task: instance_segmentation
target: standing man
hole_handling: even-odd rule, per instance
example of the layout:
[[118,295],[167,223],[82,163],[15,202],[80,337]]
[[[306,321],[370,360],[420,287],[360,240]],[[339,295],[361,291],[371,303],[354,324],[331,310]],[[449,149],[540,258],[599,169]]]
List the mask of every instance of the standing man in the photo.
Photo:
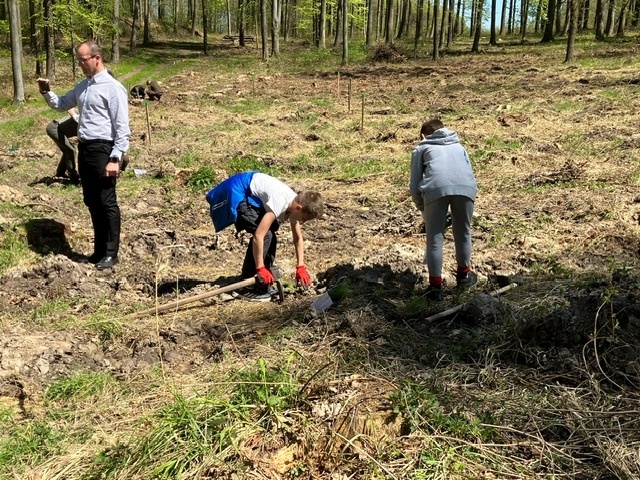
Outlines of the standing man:
[[410,193],[416,206],[423,214],[427,240],[424,261],[427,265],[429,277],[429,286],[426,293],[427,299],[439,301],[443,299],[442,278],[443,250],[444,234],[447,224],[447,213],[450,208],[457,266],[456,277],[458,289],[465,290],[477,284],[477,274],[470,269],[472,248],[471,223],[477,191],[477,185],[468,154],[462,145],[456,132],[446,128],[439,119],[432,119],[422,125],[420,133],[421,141],[412,152],[411,167]]
[[66,111],[73,107],[77,107],[79,112],[78,127],[79,146],[78,163],[85,205],[89,208],[94,232],[94,250],[88,259],[99,270],[112,268],[118,261],[121,221],[121,217],[116,194],[116,184],[122,157],[128,148],[130,134],[128,108],[128,95],[126,89],[110,75],[104,65],[101,46],[92,41],[80,43],[76,49],[76,59],[86,78],[78,83],[75,88],[60,97],[50,90],[49,79],[37,79],[40,91],[50,107],[58,111]]

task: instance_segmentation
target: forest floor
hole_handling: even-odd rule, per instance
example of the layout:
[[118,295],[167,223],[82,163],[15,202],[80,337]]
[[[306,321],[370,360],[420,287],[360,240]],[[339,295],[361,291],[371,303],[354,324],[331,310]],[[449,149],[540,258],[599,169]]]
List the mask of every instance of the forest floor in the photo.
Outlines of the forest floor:
[[[143,52],[148,62],[129,68],[114,64],[113,70],[127,88],[153,74],[167,90],[160,102],[130,101],[132,162],[119,180],[118,193],[123,222],[119,265],[103,273],[78,259],[92,251],[91,223],[79,188],[53,177],[59,154],[44,132],[47,121],[64,115],[48,110],[31,84],[25,106],[0,108],[0,305],[0,426],[0,478],[60,479],[225,478],[416,478],[639,478],[640,348],[640,72],[640,42],[635,38],[605,43],[577,42],[575,64],[563,65],[564,51],[557,46],[503,44],[474,55],[455,49],[436,63],[430,60],[356,61],[346,67],[301,47],[263,65],[257,49],[214,42],[210,56],[199,55],[196,44],[159,44]],[[326,215],[304,225],[306,264],[315,281],[307,292],[294,289],[295,257],[287,224],[280,227],[278,261],[287,288],[284,302],[252,303],[221,295],[162,314],[131,318],[132,313],[236,282],[249,237],[229,229],[215,235],[203,194],[225,176],[249,168],[278,176],[295,189],[316,189],[326,198]],[[437,116],[459,134],[472,159],[479,186],[473,224],[473,268],[482,280],[474,291],[455,292],[453,241],[449,233],[445,247],[445,302],[427,302],[422,219],[408,195],[410,152],[417,142],[421,121]],[[322,313],[314,313],[311,305],[329,290],[345,296]],[[53,90],[69,89],[72,80],[63,69]],[[18,449],[19,438],[33,438],[37,449]],[[456,305],[462,308],[438,319],[432,316]]]

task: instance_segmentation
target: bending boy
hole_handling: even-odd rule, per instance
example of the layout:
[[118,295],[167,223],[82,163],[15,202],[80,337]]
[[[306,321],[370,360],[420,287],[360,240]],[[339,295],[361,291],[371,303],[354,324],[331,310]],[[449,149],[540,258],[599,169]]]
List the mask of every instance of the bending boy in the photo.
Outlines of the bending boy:
[[210,206],[210,213],[217,233],[233,223],[238,232],[243,230],[252,234],[243,263],[241,274],[242,278],[249,278],[257,275],[260,283],[242,296],[257,301],[269,301],[271,296],[269,287],[275,280],[270,271],[275,259],[277,246],[277,232],[281,221],[289,220],[297,259],[296,282],[306,288],[311,280],[304,264],[304,243],[301,226],[306,221],[314,219],[322,215],[323,211],[322,197],[319,193],[312,191],[304,191],[297,194],[280,180],[260,172],[244,172],[231,176],[207,193],[206,198]]
[[467,152],[460,143],[457,133],[446,128],[440,120],[432,119],[423,124],[420,132],[421,141],[412,152],[410,192],[415,205],[423,214],[426,232],[426,248],[424,261],[427,265],[429,277],[429,286],[426,297],[433,300],[443,300],[442,283],[443,243],[447,220],[447,213],[450,207],[457,265],[456,281],[459,289],[467,289],[477,283],[477,275],[470,269],[472,245],[471,234],[471,222],[477,191],[477,185]]

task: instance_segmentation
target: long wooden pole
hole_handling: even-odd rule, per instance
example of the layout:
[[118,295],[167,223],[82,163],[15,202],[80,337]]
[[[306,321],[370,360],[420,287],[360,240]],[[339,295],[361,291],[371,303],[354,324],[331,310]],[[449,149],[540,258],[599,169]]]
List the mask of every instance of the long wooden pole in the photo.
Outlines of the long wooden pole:
[[[463,308],[465,304],[461,304],[426,318],[425,318],[424,322],[429,323],[451,315],[457,312]],[[511,283],[511,284],[494,291],[490,292],[490,296],[496,296],[516,287],[518,285],[515,283]]]
[[179,308],[181,306],[198,301],[203,300],[207,298],[250,286],[255,284],[257,278],[253,277],[236,283],[207,292],[190,297],[185,298],[162,305],[154,307],[128,315],[127,318],[137,318],[152,314],[163,312],[167,310]]

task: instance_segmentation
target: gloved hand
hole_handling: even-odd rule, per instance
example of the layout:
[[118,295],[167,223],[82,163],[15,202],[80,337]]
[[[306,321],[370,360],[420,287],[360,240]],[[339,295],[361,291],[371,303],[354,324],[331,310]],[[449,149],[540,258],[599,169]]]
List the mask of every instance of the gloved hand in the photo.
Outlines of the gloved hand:
[[269,285],[273,283],[274,283],[275,280],[272,274],[266,267],[262,266],[263,267],[258,267],[256,270],[259,282],[265,285]]
[[296,269],[296,274],[295,279],[297,284],[305,288],[309,286],[311,282],[310,276],[305,266],[300,264]]

